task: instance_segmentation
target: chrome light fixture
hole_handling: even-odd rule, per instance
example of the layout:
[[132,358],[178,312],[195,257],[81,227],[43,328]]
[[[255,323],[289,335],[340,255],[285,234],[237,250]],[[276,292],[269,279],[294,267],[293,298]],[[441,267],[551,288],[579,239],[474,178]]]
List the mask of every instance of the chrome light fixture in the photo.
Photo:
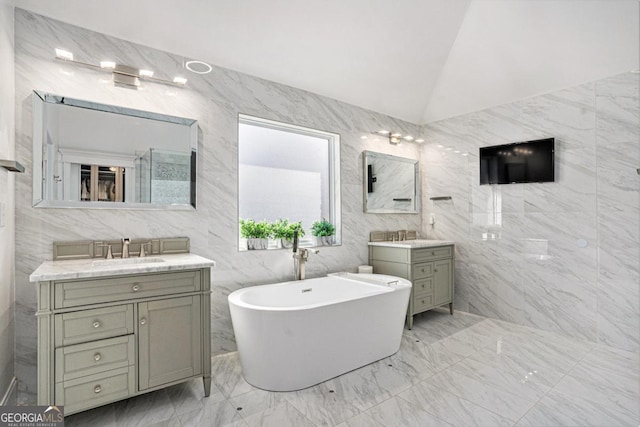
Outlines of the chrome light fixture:
[[140,81],[144,80],[162,84],[180,87],[184,87],[188,79],[179,76],[171,80],[153,77],[154,73],[153,71],[116,63],[116,62],[107,60],[101,61],[99,65],[91,64],[75,60],[72,52],[57,48],[55,50],[57,60],[100,71],[110,72],[113,76],[113,81],[115,86],[136,89],[140,86]]
[[410,142],[421,143],[425,142],[423,138],[416,138],[411,135],[404,135],[399,132],[394,132],[386,130],[379,130],[377,131],[373,131],[372,134],[382,136],[388,137],[389,143],[393,145],[398,145],[403,141]]

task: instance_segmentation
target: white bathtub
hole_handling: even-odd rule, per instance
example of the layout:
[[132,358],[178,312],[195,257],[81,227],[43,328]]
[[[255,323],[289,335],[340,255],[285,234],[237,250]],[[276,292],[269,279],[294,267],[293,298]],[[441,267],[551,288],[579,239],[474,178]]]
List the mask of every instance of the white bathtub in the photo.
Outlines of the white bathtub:
[[243,373],[247,382],[259,388],[274,391],[289,391],[302,389],[319,383],[391,355],[399,351],[411,286],[409,281],[391,276],[372,274],[350,274],[245,288],[234,292],[228,297],[232,320]]

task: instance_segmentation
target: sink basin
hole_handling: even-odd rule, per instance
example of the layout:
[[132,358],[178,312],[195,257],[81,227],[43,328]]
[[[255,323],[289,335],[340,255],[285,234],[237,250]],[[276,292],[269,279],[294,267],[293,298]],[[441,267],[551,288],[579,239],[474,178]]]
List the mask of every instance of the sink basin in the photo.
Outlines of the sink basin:
[[135,265],[155,263],[165,262],[165,260],[161,258],[153,257],[145,257],[141,258],[137,257],[136,258],[114,259],[106,259],[93,261],[92,264],[95,267],[130,265]]

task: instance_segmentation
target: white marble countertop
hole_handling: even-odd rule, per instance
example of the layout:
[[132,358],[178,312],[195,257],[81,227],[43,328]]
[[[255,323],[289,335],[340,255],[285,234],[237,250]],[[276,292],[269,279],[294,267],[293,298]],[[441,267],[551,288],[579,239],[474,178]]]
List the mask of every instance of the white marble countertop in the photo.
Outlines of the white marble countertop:
[[441,240],[437,240],[417,239],[416,240],[394,241],[388,241],[368,242],[369,247],[370,246],[397,247],[402,248],[422,248],[440,246],[449,245],[453,245],[456,243],[452,241]]
[[131,274],[173,271],[211,267],[215,267],[215,261],[190,253],[183,254],[151,255],[145,258],[132,257],[124,259],[116,258],[108,260],[97,258],[75,260],[45,261],[30,275],[30,282],[98,277]]

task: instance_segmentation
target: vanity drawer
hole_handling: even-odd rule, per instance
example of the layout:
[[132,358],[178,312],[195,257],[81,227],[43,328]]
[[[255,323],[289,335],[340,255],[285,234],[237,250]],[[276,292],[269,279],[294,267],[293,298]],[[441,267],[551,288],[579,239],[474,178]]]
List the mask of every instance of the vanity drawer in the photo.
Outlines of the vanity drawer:
[[413,280],[429,277],[433,276],[433,263],[421,263],[413,265]]
[[414,280],[413,284],[414,296],[416,298],[419,296],[433,293],[433,278],[426,278],[424,279]]
[[86,409],[102,405],[117,400],[124,399],[135,393],[135,366],[126,367],[68,381],[56,383],[55,390],[55,405],[64,405],[65,409],[65,413],[77,412]]
[[447,246],[443,247],[439,247],[427,248],[415,249],[412,254],[412,262],[418,262],[439,259],[444,258],[448,258],[453,256],[453,246]]
[[60,282],[55,282],[55,308],[61,308],[138,298],[199,291],[201,288],[200,271],[186,271],[182,272],[129,276],[113,278],[77,280]]
[[55,372],[56,378],[56,382],[61,382],[102,372],[128,366],[135,363],[135,343],[134,334],[92,342],[63,347],[55,349],[55,359],[56,367]]
[[131,304],[117,306],[97,309],[85,310],[55,315],[55,346],[59,347],[92,341],[124,335],[132,334],[134,329],[133,305]]
[[413,313],[418,313],[424,311],[433,307],[433,294],[418,296],[414,296],[414,300]]

